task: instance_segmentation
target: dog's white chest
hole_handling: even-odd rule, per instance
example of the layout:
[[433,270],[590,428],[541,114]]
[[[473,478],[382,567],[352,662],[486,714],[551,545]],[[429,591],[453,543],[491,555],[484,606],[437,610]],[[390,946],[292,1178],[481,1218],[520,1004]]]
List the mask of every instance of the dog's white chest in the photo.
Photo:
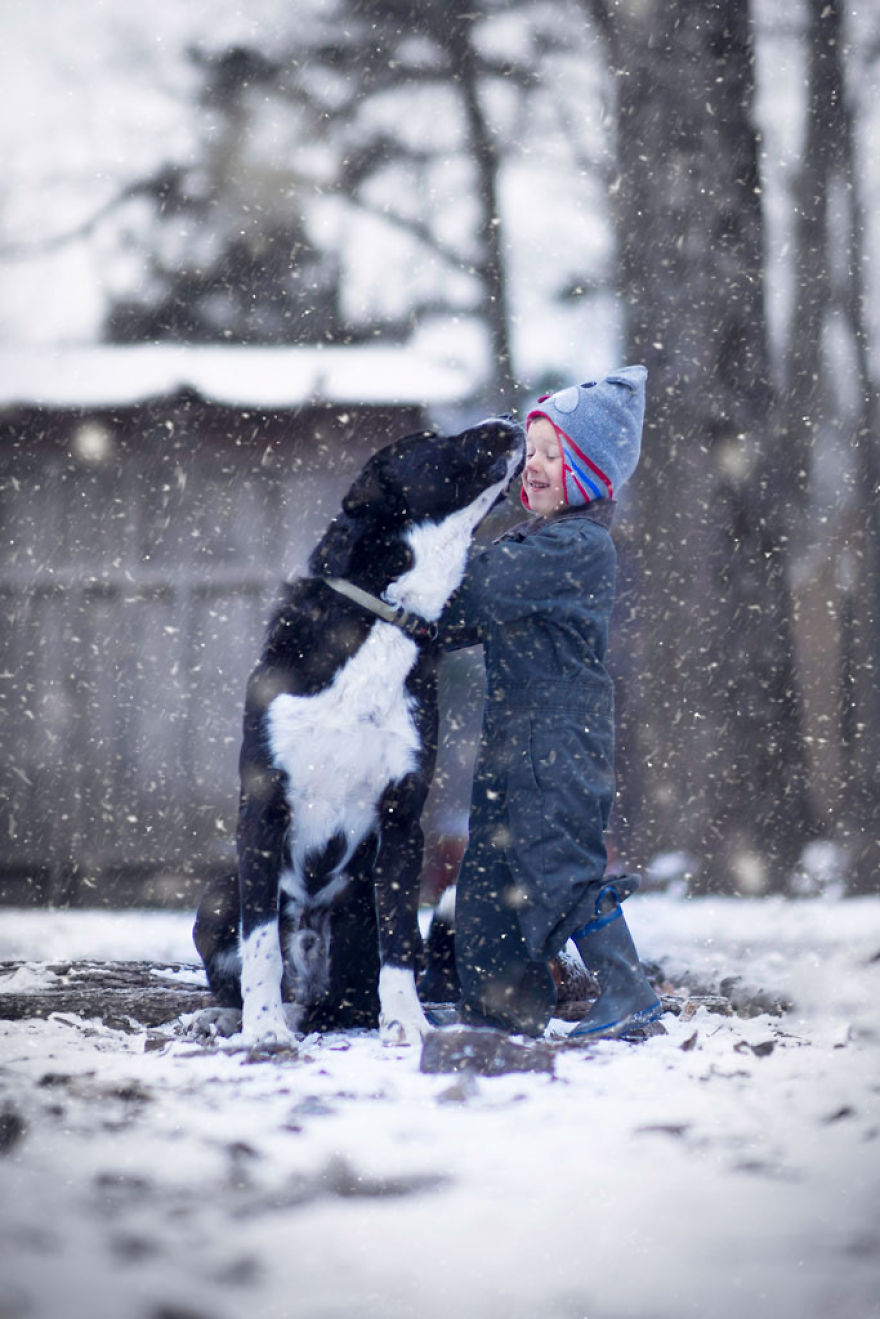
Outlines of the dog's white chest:
[[286,773],[293,820],[294,865],[307,852],[340,832],[348,838],[348,854],[375,822],[377,805],[386,787],[416,769],[419,739],[404,683],[417,657],[417,645],[392,625],[377,623],[359,651],[345,664],[327,690],[306,697],[283,694],[275,698],[268,710],[269,743],[275,765]]

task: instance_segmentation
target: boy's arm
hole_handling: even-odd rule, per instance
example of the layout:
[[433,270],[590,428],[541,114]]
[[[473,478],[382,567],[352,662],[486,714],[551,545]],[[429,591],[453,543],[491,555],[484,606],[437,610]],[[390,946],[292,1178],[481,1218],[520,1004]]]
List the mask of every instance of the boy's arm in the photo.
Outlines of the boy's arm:
[[461,583],[444,608],[438,621],[438,642],[444,650],[455,650],[479,644],[482,639],[479,603],[479,592],[475,584],[475,561],[483,555],[479,552],[471,556]]
[[552,606],[567,595],[588,596],[595,591],[604,592],[614,581],[617,554],[608,535],[570,536],[551,527],[536,535],[521,540],[503,540],[473,555],[468,564],[464,579],[444,610],[439,621],[441,642],[447,650],[478,643],[486,626],[510,623]]

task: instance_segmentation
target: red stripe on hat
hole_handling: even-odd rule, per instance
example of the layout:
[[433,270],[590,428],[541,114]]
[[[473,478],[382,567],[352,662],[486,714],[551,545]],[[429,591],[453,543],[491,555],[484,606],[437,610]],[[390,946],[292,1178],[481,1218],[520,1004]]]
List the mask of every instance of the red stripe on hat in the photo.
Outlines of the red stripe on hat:
[[584,499],[584,503],[591,503],[594,497],[592,491],[587,490],[577,476],[573,469],[567,464],[566,469],[570,476],[574,484],[580,492]]
[[607,489],[609,499],[613,499],[613,493],[611,481],[599,467],[591,460],[587,456],[572,439],[567,432],[563,432],[573,451],[583,462],[603,483]]

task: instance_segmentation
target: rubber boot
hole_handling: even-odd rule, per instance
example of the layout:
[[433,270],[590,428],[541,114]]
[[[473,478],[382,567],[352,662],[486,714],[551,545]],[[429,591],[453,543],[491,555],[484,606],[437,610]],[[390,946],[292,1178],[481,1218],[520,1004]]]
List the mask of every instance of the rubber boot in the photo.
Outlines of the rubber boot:
[[[615,884],[606,884],[597,894],[594,919],[576,931],[571,936],[586,967],[598,979],[600,994],[588,1013],[569,1034],[569,1039],[603,1039],[625,1037],[627,1033],[658,1018],[663,1013],[660,1001],[641,968],[637,952],[623,915],[620,895]],[[633,884],[621,885],[625,897],[633,890]]]

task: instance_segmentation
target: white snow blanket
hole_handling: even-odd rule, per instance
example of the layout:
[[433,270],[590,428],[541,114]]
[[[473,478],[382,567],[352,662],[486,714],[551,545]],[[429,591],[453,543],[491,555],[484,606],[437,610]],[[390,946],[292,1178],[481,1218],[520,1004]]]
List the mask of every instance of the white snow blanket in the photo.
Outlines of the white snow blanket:
[[[637,1045],[609,1042],[559,1053],[555,1077],[530,1073],[478,1079],[420,1074],[418,1049],[383,1046],[374,1032],[308,1038],[294,1055],[254,1064],[244,1052],[206,1051],[181,1038],[158,1044],[148,1032],[124,1034],[72,1015],[0,1024],[0,1314],[7,1319],[339,1319],[537,1319],[871,1319],[880,1306],[880,899],[804,900],[683,899],[652,894],[632,898],[626,911],[643,958],[660,961],[673,981],[685,971],[715,986],[735,975],[743,986],[789,997],[794,1006],[783,1016],[666,1015],[667,1034]],[[43,962],[76,957],[193,961],[187,914],[0,912],[0,958],[28,961],[7,990],[39,986]]]

